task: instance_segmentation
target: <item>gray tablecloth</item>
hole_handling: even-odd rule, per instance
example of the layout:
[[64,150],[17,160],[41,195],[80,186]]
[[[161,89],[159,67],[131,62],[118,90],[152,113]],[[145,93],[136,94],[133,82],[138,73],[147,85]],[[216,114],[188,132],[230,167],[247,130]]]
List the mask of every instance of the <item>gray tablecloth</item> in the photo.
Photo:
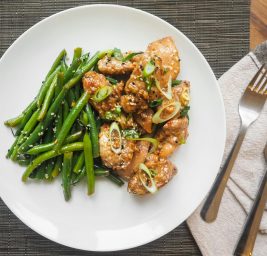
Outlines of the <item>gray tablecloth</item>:
[[[42,0],[0,0],[0,56],[19,35],[34,24],[48,16],[62,10],[79,5],[94,3],[110,3],[126,5],[145,10],[164,19],[179,29],[194,42],[208,60],[217,78],[249,51],[249,1],[245,0],[204,0],[185,0],[179,1],[163,0],[159,1],[139,0],[124,1],[54,0],[40,1]],[[40,236],[27,227],[13,215],[0,199],[0,255],[95,255],[96,253],[84,252],[72,249],[59,245]],[[113,253],[104,253],[110,255],[125,255],[129,256],[138,255],[200,255],[198,248],[187,228],[186,224],[183,224],[165,236],[147,245],[126,251]],[[97,253],[98,256],[103,253]]]

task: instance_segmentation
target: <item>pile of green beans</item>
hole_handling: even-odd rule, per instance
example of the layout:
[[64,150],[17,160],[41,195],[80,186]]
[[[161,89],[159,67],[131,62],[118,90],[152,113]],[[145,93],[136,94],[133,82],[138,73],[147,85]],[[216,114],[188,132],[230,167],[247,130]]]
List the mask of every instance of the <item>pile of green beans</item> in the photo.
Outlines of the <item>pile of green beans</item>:
[[95,191],[95,178],[101,176],[107,178],[119,186],[123,185],[123,181],[110,170],[100,165],[94,164],[102,161],[99,158],[99,128],[97,124],[98,115],[94,111],[88,101],[90,97],[89,93],[83,90],[81,81],[84,74],[88,71],[96,68],[98,60],[104,57],[109,51],[98,52],[89,59],[89,53],[82,54],[82,48],[74,48],[73,57],[69,67],[66,62],[67,50],[62,50],[56,58],[47,74],[35,99],[28,105],[24,111],[16,117],[10,119],[5,122],[6,126],[16,129],[14,142],[8,151],[6,157],[12,160],[22,166],[26,166],[26,169],[22,176],[22,181],[26,182],[29,178],[38,180],[51,181],[60,175],[61,177],[64,199],[67,201],[71,198],[71,191],[73,186],[85,179],[87,183],[87,194],[92,195]]

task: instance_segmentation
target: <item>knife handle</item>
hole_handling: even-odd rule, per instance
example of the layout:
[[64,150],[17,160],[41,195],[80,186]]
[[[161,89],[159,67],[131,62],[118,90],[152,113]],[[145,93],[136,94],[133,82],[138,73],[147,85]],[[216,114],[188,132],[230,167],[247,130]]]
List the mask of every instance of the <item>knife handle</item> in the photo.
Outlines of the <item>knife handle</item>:
[[221,201],[226,185],[231,173],[234,164],[245,136],[247,130],[247,126],[242,125],[238,136],[233,146],[231,151],[226,160],[221,170],[217,176],[214,183],[204,204],[201,210],[201,216],[203,220],[207,222],[211,222],[215,220],[217,217]]
[[264,176],[261,182],[261,184],[254,202],[251,210],[248,216],[235,250],[234,253],[235,256],[251,256],[254,246],[257,234],[262,217],[265,208],[265,204],[267,200],[267,168],[264,175]]

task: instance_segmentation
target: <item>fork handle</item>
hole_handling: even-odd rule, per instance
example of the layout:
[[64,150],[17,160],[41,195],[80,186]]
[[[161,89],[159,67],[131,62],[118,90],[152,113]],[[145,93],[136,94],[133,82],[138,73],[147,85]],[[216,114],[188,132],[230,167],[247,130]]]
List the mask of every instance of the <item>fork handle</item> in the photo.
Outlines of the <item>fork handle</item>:
[[246,222],[240,238],[237,244],[234,254],[236,256],[247,256],[252,255],[252,253],[257,234],[263,213],[265,208],[265,204],[267,200],[267,168],[264,175],[264,176],[261,182],[261,184],[251,210],[246,220]]
[[245,136],[247,130],[247,126],[242,125],[237,138],[232,149],[225,162],[221,170],[217,176],[214,183],[204,204],[200,214],[201,214],[202,219],[207,222],[211,222],[215,220],[217,216],[222,197],[228,180],[235,161]]

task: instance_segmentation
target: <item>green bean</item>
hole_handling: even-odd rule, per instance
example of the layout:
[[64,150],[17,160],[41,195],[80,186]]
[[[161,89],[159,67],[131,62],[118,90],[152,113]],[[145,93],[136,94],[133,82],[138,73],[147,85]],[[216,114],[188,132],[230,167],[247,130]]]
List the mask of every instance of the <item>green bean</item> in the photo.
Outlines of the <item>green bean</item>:
[[86,174],[86,170],[84,167],[78,174],[74,174],[72,177],[72,179],[71,184],[74,185],[81,181],[83,177],[84,178]]
[[81,96],[76,105],[70,112],[67,118],[64,122],[63,126],[56,140],[56,142],[55,149],[58,150],[62,145],[64,141],[74,122],[78,116],[81,111],[88,101],[90,95],[86,92],[83,92],[85,93]]
[[98,130],[96,124],[95,117],[94,119],[94,114],[90,105],[88,103],[86,106],[86,114],[87,112],[90,128],[90,136],[92,143],[93,157],[95,158],[99,157],[99,139]]
[[74,49],[74,50],[73,56],[72,63],[77,59],[81,58],[82,52],[82,48],[78,47]]
[[38,117],[38,121],[42,121],[46,114],[50,104],[54,96],[55,90],[57,83],[57,75],[55,75],[53,80],[49,88],[48,89],[43,102],[40,113]]
[[46,76],[47,79],[56,69],[60,64],[62,60],[66,55],[66,51],[64,48],[59,54],[55,60]]
[[24,116],[23,117],[23,113],[20,114],[20,115],[14,118],[12,118],[8,120],[5,121],[4,124],[10,127],[14,127],[18,126],[21,122]]
[[55,162],[54,169],[52,171],[51,175],[53,178],[57,177],[61,170],[62,164],[62,156],[58,156],[56,159],[56,164]]
[[82,61],[79,57],[78,59],[76,59],[72,62],[70,66],[65,73],[64,79],[64,83],[68,82],[75,74],[76,71],[80,65]]
[[119,186],[125,185],[124,184],[123,180],[116,175],[111,171],[110,170],[109,176],[105,177],[107,178],[111,181]]
[[63,87],[64,81],[64,74],[63,72],[59,72],[57,75],[57,84],[55,90],[55,98],[58,96]]
[[110,173],[108,169],[97,167],[98,168],[94,168],[95,177],[96,176],[104,176],[105,177],[110,175]]
[[27,137],[32,131],[36,125],[38,121],[37,118],[40,112],[40,111],[38,108],[33,114],[29,120],[24,127],[24,128],[21,132],[22,137],[20,139],[18,142],[18,144],[20,144],[24,142]]
[[6,158],[10,158],[13,153],[14,150],[18,142],[19,138],[19,136],[17,136],[14,142],[11,146],[9,150],[8,151],[7,156],[6,154]]
[[84,111],[82,111],[80,115],[80,122],[81,122],[83,126],[87,127],[89,123],[89,119],[87,113]]
[[15,161],[17,158],[19,147],[27,138],[28,134],[32,133],[31,132],[34,128],[36,126],[38,114],[39,114],[39,110],[37,109],[30,119],[28,121],[24,127],[23,131],[22,129],[20,136],[19,134],[17,141],[16,139],[15,141],[11,148],[12,148],[12,153],[7,154],[9,155],[11,160]]
[[93,163],[92,146],[89,134],[88,136],[88,133],[85,133],[83,141],[84,146],[84,150],[85,164],[87,176],[87,183],[88,195],[90,195],[94,193],[95,188],[95,184],[94,167]]
[[19,135],[30,118],[35,110],[37,109],[37,103],[35,99],[25,110],[23,113],[23,118],[15,134],[16,136]]
[[78,131],[70,135],[65,139],[64,143],[68,144],[76,141],[82,136],[83,132],[81,130],[79,131]]
[[40,109],[41,105],[42,107],[43,101],[45,98],[47,92],[51,84],[54,79],[54,78],[56,75],[60,70],[60,66],[59,66],[53,71],[54,72],[50,74],[49,77],[47,77],[42,86],[37,96],[37,104]]
[[71,182],[70,178],[71,174],[71,170],[72,162],[73,152],[66,152],[68,153],[64,153],[63,163],[62,176],[62,183],[64,195],[65,200],[67,201],[70,199],[71,195]]
[[[27,151],[27,154],[31,155],[35,155],[52,150],[55,144],[53,143],[55,142],[49,142],[51,143],[41,144],[36,146]],[[64,144],[67,144],[75,142],[81,137],[82,133],[82,131],[79,131],[75,133],[70,135],[65,139]]]
[[48,111],[46,116],[43,121],[39,123],[26,141],[20,146],[19,151],[20,152],[22,153],[27,151],[29,149],[29,145],[32,145],[39,140],[45,130],[50,124],[54,118],[62,101],[64,98],[67,91],[64,87],[63,88],[58,96],[52,104]]
[[61,62],[60,71],[65,75],[68,69],[68,64],[67,66],[66,62],[64,58]]
[[81,152],[76,162],[76,163],[73,168],[73,172],[77,174],[82,171],[82,168],[84,164],[85,159],[84,156],[84,152]]
[[22,177],[22,181],[26,183],[27,179],[32,172],[37,167],[42,163],[47,160],[57,156],[63,154],[67,152],[78,151],[83,150],[83,142],[78,142],[74,143],[65,145],[59,150],[58,151],[52,150],[44,153],[35,158],[27,168],[24,173]]
[[31,160],[27,159],[20,159],[22,160],[17,160],[18,164],[22,166],[28,166],[30,164]]
[[25,115],[25,113],[29,111],[29,109],[33,109],[31,108],[36,104],[36,100],[34,100],[34,101],[30,103],[22,113],[16,117],[8,120],[7,121],[6,120],[4,124],[11,127],[17,127],[15,126],[20,125],[23,120],[23,119]]
[[[82,169],[78,174],[74,175],[73,174],[72,181],[72,185],[74,185],[81,181],[83,177],[84,178],[86,174],[86,170],[87,169],[83,168]],[[94,172],[95,176],[98,177],[105,177],[109,175],[109,171],[105,169],[101,168],[97,168],[97,170],[95,167]]]

